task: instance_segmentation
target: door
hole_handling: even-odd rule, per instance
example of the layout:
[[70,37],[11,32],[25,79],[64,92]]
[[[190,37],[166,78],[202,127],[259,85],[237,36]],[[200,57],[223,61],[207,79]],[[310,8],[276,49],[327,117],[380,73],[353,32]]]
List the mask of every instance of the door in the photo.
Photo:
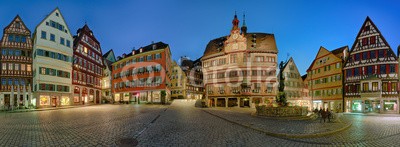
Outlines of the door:
[[6,94],[5,97],[4,102],[4,106],[7,108],[11,107],[10,106],[10,95]]
[[54,98],[53,96],[51,103],[52,103],[52,107],[56,107],[57,105],[57,98]]
[[250,107],[250,100],[248,98],[244,98],[246,99],[243,99],[243,107]]

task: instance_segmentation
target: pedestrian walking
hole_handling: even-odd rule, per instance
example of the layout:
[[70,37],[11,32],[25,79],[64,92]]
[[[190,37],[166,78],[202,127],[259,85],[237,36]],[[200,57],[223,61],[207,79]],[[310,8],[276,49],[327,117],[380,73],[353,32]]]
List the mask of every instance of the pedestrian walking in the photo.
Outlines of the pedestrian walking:
[[321,124],[323,119],[324,122],[325,123],[327,115],[327,112],[323,109],[321,109],[320,111],[321,113],[321,117],[320,122]]
[[326,108],[326,111],[327,115],[326,113],[328,120],[328,122],[330,122],[331,114],[332,116],[331,110],[330,112],[328,108]]

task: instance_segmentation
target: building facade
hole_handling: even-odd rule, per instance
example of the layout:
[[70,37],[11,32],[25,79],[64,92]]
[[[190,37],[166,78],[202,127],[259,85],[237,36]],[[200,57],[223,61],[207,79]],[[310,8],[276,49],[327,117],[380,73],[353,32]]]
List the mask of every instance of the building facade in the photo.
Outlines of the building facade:
[[348,112],[361,112],[368,113],[366,112],[387,113],[399,113],[398,104],[399,104],[398,81],[398,58],[393,51],[377,27],[368,16],[367,17],[359,32],[350,52],[350,55],[344,68],[346,78],[345,79],[345,110]]
[[32,92],[32,48],[31,31],[27,28],[22,20],[19,16],[16,16],[9,25],[4,28],[3,32],[3,36],[0,42],[1,57],[0,62],[2,70],[1,71],[1,76],[0,109],[10,109],[10,107],[27,107],[31,104]]
[[312,102],[312,108],[315,109],[327,108],[334,111],[338,112],[342,112],[343,104],[343,95],[342,91],[343,87],[342,79],[342,68],[345,60],[348,55],[348,47],[346,46],[330,51],[325,48],[321,46],[315,58],[310,66],[307,71],[307,78],[309,91]]
[[77,34],[74,38],[73,67],[72,75],[73,93],[73,101],[75,105],[94,104],[101,104],[101,80],[103,77],[103,64],[102,53],[100,44],[86,23],[82,28],[78,29]]
[[181,58],[181,67],[186,76],[186,88],[185,86],[186,94],[186,98],[189,99],[203,99],[204,93],[203,75],[201,63],[200,58],[194,61],[185,58]]
[[304,90],[303,80],[294,61],[292,57],[284,64],[284,65],[282,73],[284,78],[284,91],[286,95],[287,101],[289,106],[301,106],[310,107],[310,100],[303,96],[303,88]]
[[33,37],[33,42],[34,44],[33,49],[34,53],[33,58],[33,71],[34,99],[36,102],[36,107],[56,107],[70,105],[73,103],[71,89],[72,85],[71,70],[72,72],[73,40],[70,31],[65,21],[63,16],[58,8],[56,8],[42,20],[35,30]]
[[171,82],[169,77],[171,77],[171,65],[172,67],[171,55],[169,45],[162,42],[157,42],[144,47],[142,47],[137,50],[132,50],[132,52],[128,54],[123,54],[116,62],[112,64],[112,73],[113,77],[112,84],[112,92],[114,95],[114,100],[117,102],[149,103],[166,103],[170,102],[171,94],[170,90]]
[[241,28],[239,26],[239,21],[235,15],[232,22],[233,26],[231,30],[230,35],[211,40],[208,44],[201,59],[204,78],[206,105],[210,107],[254,107],[259,104],[265,104],[272,105],[275,99],[276,95],[277,80],[276,76],[277,58],[278,49],[277,48],[274,35],[265,33],[248,33],[247,28],[244,22]]
[[114,101],[113,96],[111,91],[112,79],[112,63],[114,63],[116,61],[114,53],[112,49],[103,55],[103,65],[104,63],[103,70],[103,77],[101,82],[102,89],[101,87],[102,93],[102,100],[105,100],[106,102],[113,103]]
[[303,84],[302,91],[302,97],[303,101],[306,100],[308,100],[308,107],[311,112],[313,109],[311,103],[312,103],[311,98],[309,94],[309,90],[308,86],[309,82],[307,80],[307,74],[306,74],[301,77],[302,79]]
[[186,87],[187,81],[186,75],[181,68],[176,62],[177,61],[173,61],[171,71],[172,69],[172,73],[170,78],[171,80],[171,98],[174,99],[182,99],[187,98],[186,95]]

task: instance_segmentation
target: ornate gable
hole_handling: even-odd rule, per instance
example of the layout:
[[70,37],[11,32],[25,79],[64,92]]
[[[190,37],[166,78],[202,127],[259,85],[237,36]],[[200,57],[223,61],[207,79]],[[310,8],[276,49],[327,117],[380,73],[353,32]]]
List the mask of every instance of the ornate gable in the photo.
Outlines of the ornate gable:
[[1,47],[27,49],[31,50],[32,48],[32,42],[30,38],[31,33],[29,29],[26,26],[20,17],[17,15],[13,20],[8,26],[4,28],[4,33],[1,42]]
[[393,63],[397,61],[397,57],[379,30],[368,16],[360,29],[360,30],[351,49],[349,57],[346,62],[345,68],[350,68],[358,66],[375,64],[384,62],[389,63]]

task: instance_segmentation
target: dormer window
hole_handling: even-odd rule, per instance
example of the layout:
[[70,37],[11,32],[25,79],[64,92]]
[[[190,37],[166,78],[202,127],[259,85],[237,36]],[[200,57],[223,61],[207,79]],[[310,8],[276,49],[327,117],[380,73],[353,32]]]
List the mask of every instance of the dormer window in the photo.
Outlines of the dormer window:
[[140,49],[140,53],[142,53],[143,49],[141,47]]
[[20,28],[20,22],[16,22],[16,28]]
[[135,55],[135,51],[133,49],[132,54],[133,55]]

